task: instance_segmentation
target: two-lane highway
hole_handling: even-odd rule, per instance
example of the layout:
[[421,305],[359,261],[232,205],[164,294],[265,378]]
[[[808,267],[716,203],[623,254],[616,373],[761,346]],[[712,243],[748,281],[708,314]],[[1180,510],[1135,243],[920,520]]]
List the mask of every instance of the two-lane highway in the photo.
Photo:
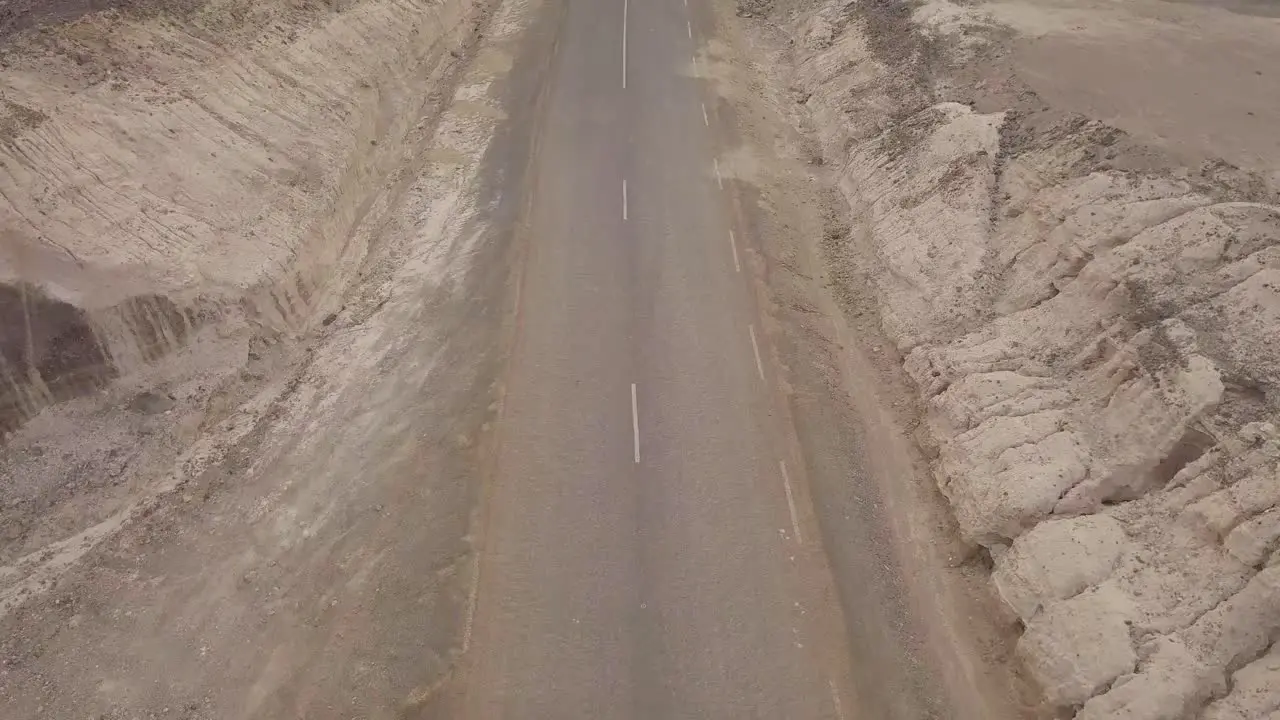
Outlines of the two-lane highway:
[[730,222],[729,183],[721,174],[713,143],[715,129],[693,72],[699,28],[685,0],[568,0],[559,19],[537,136],[527,221],[528,254],[520,285],[519,327],[507,378],[471,643],[462,673],[459,714],[472,718],[711,718],[841,718],[837,678],[812,643],[813,596],[796,559],[805,540],[771,402],[771,372],[746,278],[743,239]]

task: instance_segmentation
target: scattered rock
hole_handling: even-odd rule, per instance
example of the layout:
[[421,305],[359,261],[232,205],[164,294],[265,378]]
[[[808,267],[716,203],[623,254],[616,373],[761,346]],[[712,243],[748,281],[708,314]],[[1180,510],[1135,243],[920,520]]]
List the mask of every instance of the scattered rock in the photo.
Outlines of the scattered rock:
[[1134,614],[1127,598],[1115,592],[1091,591],[1067,600],[1052,603],[1028,623],[1026,630],[1018,644],[1018,652],[1052,704],[1067,706],[1083,703],[1122,675],[1131,672],[1137,663],[1137,655],[1129,635],[1129,618]]
[[1054,602],[1068,599],[1106,579],[1116,567],[1128,544],[1123,528],[1117,520],[1104,514],[1046,521],[1017,539],[1009,550],[996,560],[993,579],[1000,596],[1024,621],[1029,621],[1044,607]]
[[146,391],[135,396],[128,406],[135,412],[149,415],[163,413],[175,407],[175,399],[170,395],[156,392]]

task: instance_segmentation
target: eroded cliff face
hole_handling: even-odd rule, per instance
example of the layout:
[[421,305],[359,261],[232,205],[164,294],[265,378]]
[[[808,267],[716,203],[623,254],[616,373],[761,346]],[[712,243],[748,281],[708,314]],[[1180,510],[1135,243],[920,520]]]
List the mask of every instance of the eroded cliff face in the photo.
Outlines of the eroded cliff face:
[[52,403],[92,392],[185,346],[196,331],[252,337],[268,342],[298,336],[337,310],[368,249],[370,212],[379,212],[378,197],[404,162],[406,134],[420,122],[433,80],[446,64],[470,2],[399,0],[256,2],[218,0],[210,3],[144,4],[10,35],[0,50],[4,83],[0,95],[0,328],[0,431],[9,432]]
[[851,210],[849,235],[835,242],[831,260],[872,284],[883,327],[895,341],[928,409],[928,424],[937,446],[936,476],[964,537],[991,552],[994,588],[1026,627],[1018,652],[1054,707],[1071,708],[1078,718],[1260,718],[1280,707],[1280,681],[1272,643],[1280,625],[1280,352],[1280,208],[1270,175],[1213,157],[1189,166],[1174,143],[1152,143],[1085,115],[1049,105],[1021,80],[1008,54],[1020,36],[991,13],[1027,18],[1087,17],[1095,9],[1079,4],[962,7],[936,1],[926,5],[810,3],[773,10],[792,39],[791,88],[804,105]]
[[[512,244],[490,225],[492,176],[485,160],[506,116],[509,70],[538,6],[536,2],[222,2],[138,0],[113,11],[62,3],[0,0],[0,134],[0,419],[0,650],[3,717],[282,717],[320,714],[367,717],[419,712],[461,656],[473,569],[474,449],[491,418],[498,359],[505,350],[502,316],[483,301],[503,293]],[[20,33],[8,33],[25,12],[40,16]]]

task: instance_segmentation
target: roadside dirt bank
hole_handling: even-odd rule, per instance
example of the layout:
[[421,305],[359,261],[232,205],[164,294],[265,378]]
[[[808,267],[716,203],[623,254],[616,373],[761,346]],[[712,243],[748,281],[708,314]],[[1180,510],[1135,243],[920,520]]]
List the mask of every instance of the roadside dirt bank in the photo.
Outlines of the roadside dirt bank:
[[[1280,332],[1280,147],[1266,129],[1280,120],[1278,21],[1254,4],[1037,2],[956,4],[743,1],[736,12],[775,55],[763,69],[795,106],[790,114],[815,142],[810,161],[838,187],[822,245],[830,287],[851,327],[871,320],[891,341],[870,354],[906,370],[922,426],[918,436],[974,567],[990,567],[989,592],[1001,605],[988,620],[1017,638],[1012,661],[1041,690],[1044,712],[1079,718],[1257,718],[1280,710],[1274,640],[1280,628],[1280,436],[1275,425],[1280,367],[1269,344]],[[999,633],[987,634],[992,652],[980,662],[1000,662]]]
[[[848,237],[847,207],[819,153],[806,113],[788,89],[784,74],[789,62],[786,39],[777,27],[742,16],[735,2],[712,3],[713,40],[700,51],[694,71],[713,91],[708,111],[725,136],[719,165],[741,201],[735,207],[742,245],[764,318],[762,347],[783,370],[779,404],[795,432],[791,438],[801,505],[816,522],[844,618],[844,637],[828,639],[848,655],[849,685],[840,689],[860,715],[887,719],[1044,717],[1039,692],[1012,658],[1018,631],[989,588],[989,570],[958,535],[951,510],[933,482],[915,391],[881,326],[868,288],[827,264],[829,245]],[[865,289],[855,305],[847,305],[850,289]]]
[[9,717],[413,717],[450,672],[464,641],[473,563],[470,513],[477,504],[476,443],[491,412],[504,323],[500,308],[511,260],[493,219],[505,212],[486,156],[503,151],[499,132],[511,49],[534,5],[521,0],[500,3],[367,1],[361,2],[134,4],[49,25],[10,22],[32,8],[6,4],[0,90],[5,100],[0,181],[6,205],[0,261],[5,430],[0,473],[0,716]]

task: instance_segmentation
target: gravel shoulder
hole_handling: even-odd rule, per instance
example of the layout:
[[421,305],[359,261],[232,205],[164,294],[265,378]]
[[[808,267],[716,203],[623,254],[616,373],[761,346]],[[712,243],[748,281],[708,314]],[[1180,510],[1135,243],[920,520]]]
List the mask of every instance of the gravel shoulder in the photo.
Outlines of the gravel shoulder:
[[848,657],[850,686],[843,691],[860,713],[883,718],[984,718],[1037,716],[1040,706],[1039,691],[1012,658],[1017,637],[1015,622],[989,590],[989,568],[959,536],[949,506],[934,483],[928,452],[933,441],[920,419],[923,410],[894,345],[881,326],[867,278],[830,262],[851,230],[846,202],[839,194],[832,168],[824,163],[811,117],[789,86],[789,39],[779,26],[756,22],[738,3],[714,4],[715,38],[699,58],[700,71],[717,96],[713,115],[728,122],[725,172],[744,199],[738,208],[749,269],[765,308],[765,346],[784,372],[781,402],[795,431],[790,442],[802,462],[801,494],[818,527],[843,617],[844,637],[830,640]]

